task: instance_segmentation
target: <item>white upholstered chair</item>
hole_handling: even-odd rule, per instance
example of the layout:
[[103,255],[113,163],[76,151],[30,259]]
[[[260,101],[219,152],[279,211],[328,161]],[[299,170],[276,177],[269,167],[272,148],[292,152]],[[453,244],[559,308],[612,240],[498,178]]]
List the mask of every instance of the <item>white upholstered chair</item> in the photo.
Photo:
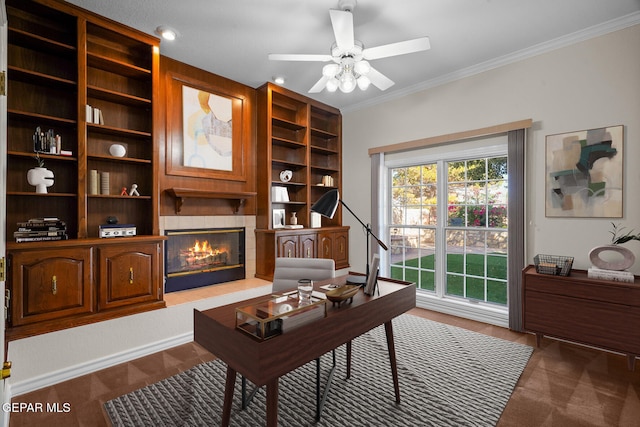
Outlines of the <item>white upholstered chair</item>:
[[[314,281],[318,281],[335,278],[335,262],[333,259],[311,258],[296,258],[278,257],[275,261],[275,265],[272,289],[272,293],[276,293],[293,290],[297,289],[297,284],[299,279],[310,279]],[[316,359],[316,419],[320,420],[321,407],[325,400],[329,385],[325,389],[324,397],[320,398],[320,358]],[[248,398],[246,395],[246,379],[242,376],[242,406],[244,409],[255,393],[255,389]],[[334,350],[332,354],[333,359],[332,370],[329,378],[332,378],[336,363]]]
[[330,279],[335,277],[335,263],[333,259],[311,258],[286,258],[282,257],[275,260],[275,265],[272,289],[272,293],[296,289],[298,280],[303,279],[309,279],[316,281]]

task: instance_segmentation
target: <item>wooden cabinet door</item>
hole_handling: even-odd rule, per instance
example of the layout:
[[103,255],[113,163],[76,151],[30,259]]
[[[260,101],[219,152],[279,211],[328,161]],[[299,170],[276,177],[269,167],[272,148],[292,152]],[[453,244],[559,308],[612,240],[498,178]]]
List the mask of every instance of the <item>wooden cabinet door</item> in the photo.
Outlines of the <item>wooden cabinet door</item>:
[[107,309],[116,307],[159,299],[159,284],[160,280],[159,255],[158,242],[146,244],[105,246],[98,249],[99,255],[99,310]]
[[318,235],[318,244],[319,252],[318,257],[321,258],[329,259],[333,258],[333,232],[320,232]]
[[314,233],[312,234],[299,235],[299,246],[300,252],[298,253],[298,257],[303,258],[316,258],[316,234]]
[[21,252],[12,254],[12,280],[11,285],[14,294],[11,299],[11,316],[12,326],[18,326],[80,314],[93,312],[92,248],[74,248],[72,249],[63,249]]
[[333,240],[333,258],[335,261],[336,269],[345,268],[349,267],[348,258],[348,231],[338,231],[334,233]]
[[298,257],[298,235],[279,235],[277,238],[277,257]]

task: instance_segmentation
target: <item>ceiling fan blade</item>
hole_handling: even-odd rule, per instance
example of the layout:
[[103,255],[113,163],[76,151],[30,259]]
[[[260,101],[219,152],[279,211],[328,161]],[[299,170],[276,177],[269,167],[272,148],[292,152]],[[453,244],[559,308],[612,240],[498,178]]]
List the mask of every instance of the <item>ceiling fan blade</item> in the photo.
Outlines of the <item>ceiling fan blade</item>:
[[389,88],[395,84],[392,80],[387,77],[372,67],[366,75],[374,86],[383,91]]
[[332,60],[332,55],[320,54],[269,54],[269,60],[286,61],[309,61],[326,62]]
[[331,77],[324,76],[320,78],[308,92],[311,93],[318,93],[322,91],[325,87],[327,82],[330,78]]
[[337,47],[343,51],[348,51],[354,48],[354,39],[353,16],[351,12],[331,9],[329,11]]
[[401,42],[393,43],[371,48],[367,48],[363,50],[363,58],[367,60],[372,60],[394,56],[412,53],[430,49],[430,42],[428,37],[422,37],[420,38],[414,39]]

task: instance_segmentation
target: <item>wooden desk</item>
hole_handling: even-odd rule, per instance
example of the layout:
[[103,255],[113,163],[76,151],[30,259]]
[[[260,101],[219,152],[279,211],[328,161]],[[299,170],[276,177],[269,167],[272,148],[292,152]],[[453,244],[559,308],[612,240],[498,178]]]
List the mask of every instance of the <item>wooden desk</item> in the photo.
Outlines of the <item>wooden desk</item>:
[[[400,403],[400,397],[392,325],[393,318],[415,307],[416,297],[415,287],[412,283],[378,279],[379,295],[367,296],[361,290],[355,295],[351,304],[343,304],[339,307],[328,302],[327,317],[300,327],[268,340],[260,341],[235,328],[235,308],[264,298],[260,297],[204,311],[194,310],[194,340],[227,364],[227,373],[222,421],[222,426],[229,425],[236,374],[240,373],[257,386],[267,385],[267,427],[277,427],[278,391],[278,378],[384,323],[386,333],[396,401]],[[346,283],[346,276],[327,281],[315,283],[315,291],[323,291],[318,287],[325,283]]]

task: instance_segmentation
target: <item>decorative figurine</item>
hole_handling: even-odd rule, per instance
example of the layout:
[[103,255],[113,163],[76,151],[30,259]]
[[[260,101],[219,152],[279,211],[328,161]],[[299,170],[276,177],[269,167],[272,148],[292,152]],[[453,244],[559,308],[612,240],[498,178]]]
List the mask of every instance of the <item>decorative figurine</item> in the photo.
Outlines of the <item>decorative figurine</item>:
[[134,183],[133,185],[132,183],[131,190],[129,192],[129,196],[138,196],[140,195],[137,190],[138,185]]
[[128,193],[127,194],[127,189],[126,187],[122,187],[122,190],[120,195],[122,196],[126,196]]

